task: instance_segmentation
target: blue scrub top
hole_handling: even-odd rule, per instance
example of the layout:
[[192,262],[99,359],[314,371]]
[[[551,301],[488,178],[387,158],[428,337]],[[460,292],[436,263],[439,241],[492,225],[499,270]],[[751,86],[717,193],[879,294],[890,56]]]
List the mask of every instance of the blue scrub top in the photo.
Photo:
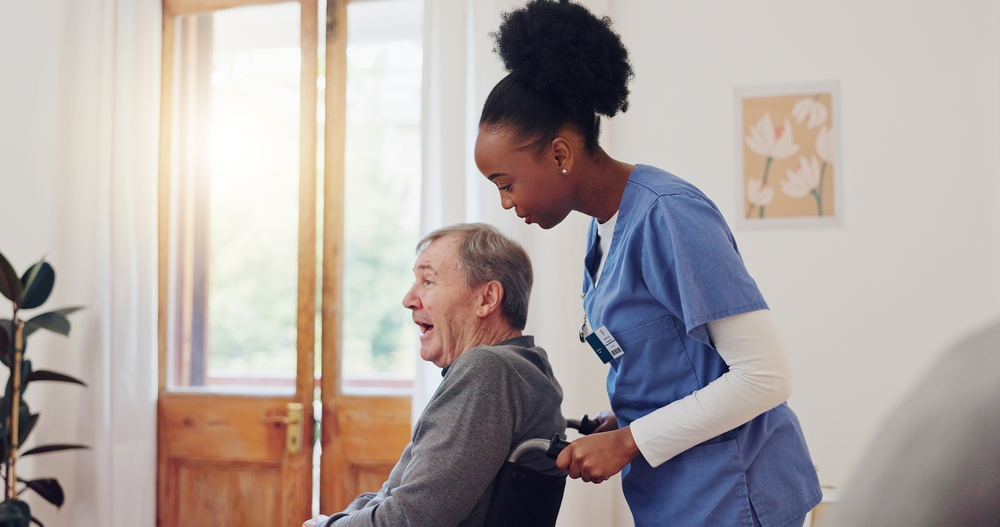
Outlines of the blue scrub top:
[[[584,308],[592,328],[606,326],[625,353],[611,362],[606,385],[613,410],[621,427],[699,389],[729,370],[709,341],[706,322],[768,307],[745,267],[733,237],[720,211],[700,190],[680,178],[653,167],[638,165],[630,176],[623,194],[612,241],[597,288],[591,279],[599,261],[596,222],[591,223],[584,277]],[[702,443],[653,469],[640,454],[623,472],[623,487],[637,526],[753,526],[750,504],[763,527],[779,527],[803,516],[822,499],[819,483],[796,415],[783,403],[740,427]]]

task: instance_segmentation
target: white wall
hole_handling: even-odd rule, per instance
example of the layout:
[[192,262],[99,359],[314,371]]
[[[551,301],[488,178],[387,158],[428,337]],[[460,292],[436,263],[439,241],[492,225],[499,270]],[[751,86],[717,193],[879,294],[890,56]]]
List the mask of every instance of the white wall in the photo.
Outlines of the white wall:
[[734,1],[612,0],[611,14],[631,53],[636,73],[629,112],[610,121],[611,153],[615,158],[659,166],[695,183],[716,201],[732,226],[740,211],[735,202],[735,87],[838,80],[841,97],[842,182],[845,186],[844,223],[840,228],[734,231],[745,260],[771,306],[792,356],[796,384],[790,404],[800,417],[823,485],[842,486],[883,418],[948,342],[1000,314],[1000,27],[999,4],[991,1],[934,2],[928,1],[849,0],[830,2],[784,0]]
[[[47,454],[19,463],[19,477],[56,477],[65,489],[66,503],[60,511],[30,492],[23,494],[34,515],[47,525],[94,526],[151,525],[155,524],[155,230],[156,118],[158,114],[159,4],[158,0],[64,0],[40,2],[0,1],[0,249],[20,272],[44,256],[56,269],[56,290],[43,309],[83,304],[87,310],[70,316],[74,328],[69,339],[40,332],[31,338],[27,357],[39,367],[67,373],[88,382],[88,387],[50,383],[33,384],[25,398],[41,418],[26,447],[54,443],[83,443],[91,450]],[[0,302],[0,317],[9,317],[9,308]]]
[[[59,128],[67,125],[61,118],[68,109],[60,86],[68,81],[67,71],[73,58],[82,58],[68,50],[63,37],[66,6],[56,2],[44,2],[34,6],[18,2],[0,2],[0,97],[0,226],[0,249],[19,273],[44,256],[56,269],[56,288],[46,308],[88,304],[97,292],[88,290],[87,284],[93,283],[93,258],[74,250],[65,230],[68,204],[59,189],[73,183],[66,173],[68,153],[75,146],[66,143]],[[86,432],[80,408],[96,395],[93,391],[76,386],[57,384],[38,384],[25,397],[33,412],[42,414],[28,444],[69,443],[93,444],[95,436]],[[93,334],[96,320],[93,310],[72,315],[73,329],[70,340],[41,332],[31,338],[28,357],[36,367],[64,372],[93,383],[95,373],[87,368],[81,340]],[[82,472],[96,473],[94,451],[50,454],[20,463],[18,473],[22,477],[57,477],[66,492],[67,502],[74,510],[80,504],[95,505],[87,489],[76,486],[76,476]],[[71,524],[68,516],[30,493],[25,494],[34,515],[47,524]],[[10,317],[9,304],[2,298],[0,317]],[[76,225],[92,231],[94,226]]]

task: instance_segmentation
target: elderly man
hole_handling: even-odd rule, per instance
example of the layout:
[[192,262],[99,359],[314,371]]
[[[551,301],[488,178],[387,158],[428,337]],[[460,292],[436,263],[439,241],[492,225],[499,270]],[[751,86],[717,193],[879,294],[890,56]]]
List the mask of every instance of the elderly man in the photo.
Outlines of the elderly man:
[[[560,409],[562,391],[554,377],[544,350],[534,345],[533,337],[523,335],[532,280],[531,262],[521,247],[486,224],[461,224],[434,231],[418,244],[418,257],[414,268],[415,282],[402,301],[421,331],[420,357],[442,368],[443,380],[414,427],[411,441],[377,495],[361,495],[347,511],[306,521],[302,527],[384,526],[409,527],[483,526],[495,478],[513,445],[530,438],[546,438],[566,428]],[[524,463],[546,474],[560,474],[558,468],[541,452]]]

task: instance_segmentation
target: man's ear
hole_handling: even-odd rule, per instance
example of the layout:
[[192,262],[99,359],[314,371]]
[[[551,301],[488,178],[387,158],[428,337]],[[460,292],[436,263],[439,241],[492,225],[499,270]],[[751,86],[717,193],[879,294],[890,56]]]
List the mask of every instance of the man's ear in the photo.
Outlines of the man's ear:
[[500,309],[504,293],[503,285],[499,282],[495,280],[488,282],[480,287],[480,293],[478,296],[478,302],[476,308],[476,315],[481,318],[485,318],[495,311]]

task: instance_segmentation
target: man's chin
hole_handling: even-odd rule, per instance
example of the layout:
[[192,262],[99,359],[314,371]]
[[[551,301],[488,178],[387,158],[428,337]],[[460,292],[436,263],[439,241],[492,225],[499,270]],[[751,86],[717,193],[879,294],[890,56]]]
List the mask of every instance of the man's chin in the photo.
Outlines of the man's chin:
[[421,346],[419,353],[421,359],[427,362],[434,363],[436,366],[438,361],[440,361],[442,355],[439,350],[435,350],[426,346]]

